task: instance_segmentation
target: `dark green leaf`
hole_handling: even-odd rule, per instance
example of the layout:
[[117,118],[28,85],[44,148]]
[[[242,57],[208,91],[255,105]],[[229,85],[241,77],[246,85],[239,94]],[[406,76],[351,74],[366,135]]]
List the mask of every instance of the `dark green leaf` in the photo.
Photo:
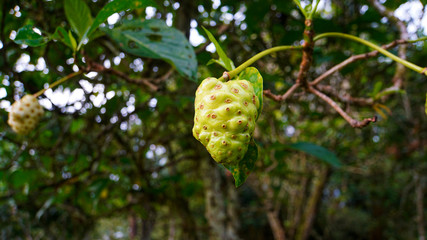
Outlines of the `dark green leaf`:
[[228,57],[219,44],[215,38],[207,29],[203,27],[203,28],[211,42],[215,45],[216,50],[219,56],[219,59],[217,60],[211,61],[207,64],[211,64],[213,62],[217,63],[222,66],[227,70],[230,71],[234,69],[235,69],[235,67],[233,61],[230,59]]
[[239,74],[238,79],[245,80],[251,82],[254,88],[255,94],[258,98],[260,103],[258,110],[257,120],[262,110],[263,104],[263,79],[261,75],[257,69],[253,67],[248,67]]
[[76,32],[80,39],[81,41],[83,38],[84,34],[88,31],[92,24],[93,20],[89,8],[83,0],[65,0],[64,3],[64,8],[66,17],[72,29]]
[[43,36],[37,33],[33,30],[33,26],[29,25],[26,25],[18,30],[17,34],[14,40],[15,43],[20,44],[25,44],[29,46],[34,47],[40,46],[46,44],[49,40],[49,38]]
[[323,147],[312,143],[306,142],[298,142],[287,146],[289,147],[289,148],[301,151],[318,158],[323,161],[335,167],[339,167],[342,165],[340,161],[336,156],[334,153]]
[[[85,32],[81,40],[82,41],[87,37],[90,37],[99,26],[102,23],[106,21],[108,17],[115,13],[127,10],[142,8],[149,6],[156,6],[156,5],[153,1],[149,0],[137,0],[139,1],[131,0],[116,0],[111,2],[110,2],[103,7],[99,13],[98,11],[98,13],[89,29]],[[80,46],[82,42],[80,42],[79,45]]]
[[241,161],[237,164],[233,165],[234,164],[224,164],[224,168],[225,166],[232,174],[235,180],[235,186],[238,187],[242,185],[246,180],[248,176],[253,169],[255,165],[255,163],[258,158],[258,149],[256,144],[252,138],[249,144],[248,149],[245,155]]
[[77,120],[73,120],[72,124],[71,122],[70,132],[73,134],[74,134],[80,131],[84,128],[85,124],[85,122],[81,119],[75,119]]
[[36,170],[17,170],[10,175],[10,181],[13,185],[13,186],[18,188],[23,186],[26,184],[33,182],[34,179],[36,178],[37,172]]
[[374,86],[373,93],[372,91],[372,96],[375,96],[376,95],[381,91],[382,87],[382,81],[377,81]]
[[175,66],[178,72],[196,82],[197,66],[197,62],[193,48],[183,33],[176,29],[168,26],[164,21],[156,19],[146,20],[147,21],[135,20],[127,21],[122,26],[111,29],[104,28],[103,30],[113,39],[117,42],[122,49],[129,53],[142,57],[161,59]]
[[94,193],[96,198],[98,198],[101,193],[101,192],[107,185],[109,181],[108,179],[100,178],[102,179],[98,179],[91,184],[88,189],[90,191]]
[[75,52],[77,45],[76,41],[75,39],[69,30],[68,32],[62,27],[57,27],[55,32],[52,36],[53,39],[58,40],[62,42],[67,46],[74,50]]
[[425,110],[426,116],[427,114],[427,94],[426,92],[426,97]]

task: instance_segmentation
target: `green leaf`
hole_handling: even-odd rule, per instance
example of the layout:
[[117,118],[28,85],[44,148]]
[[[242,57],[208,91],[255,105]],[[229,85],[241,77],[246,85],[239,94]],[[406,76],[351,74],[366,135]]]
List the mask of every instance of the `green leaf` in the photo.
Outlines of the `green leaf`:
[[425,110],[426,116],[427,114],[427,94],[426,92],[426,97]]
[[323,147],[312,143],[306,142],[299,142],[289,145],[286,146],[290,148],[297,150],[302,151],[319,159],[335,167],[339,167],[342,165],[340,161],[336,156],[334,153]]
[[228,57],[219,44],[215,38],[206,28],[202,27],[206,33],[211,42],[215,45],[216,50],[219,56],[219,59],[217,60],[212,60],[208,62],[208,65],[212,63],[216,63],[220,65],[226,69],[226,70],[230,71],[236,68],[232,60],[228,58]]
[[255,94],[258,98],[260,103],[258,110],[257,120],[262,110],[263,104],[263,79],[261,75],[257,69],[253,67],[249,67],[245,69],[239,74],[238,79],[245,80],[251,82],[254,88]]
[[193,47],[191,45],[183,33],[176,29],[168,26],[163,20],[153,19],[143,21],[135,19],[133,20],[124,22],[121,26],[113,29],[103,28],[104,31],[114,40],[118,43],[120,47],[127,52],[141,57],[145,57],[165,60],[167,62],[176,67],[178,72],[196,82],[197,66],[197,62]]
[[57,27],[54,34],[52,36],[53,39],[58,40],[62,42],[67,46],[74,50],[75,52],[77,45],[76,41],[71,32],[72,31],[68,31],[68,34],[67,31],[62,27]]
[[372,97],[373,95],[373,97],[377,95],[381,90],[382,89],[382,85],[383,85],[381,81],[377,81],[379,82],[376,82],[374,86],[373,91],[371,94]]
[[73,135],[74,134],[82,130],[85,126],[85,121],[82,119],[75,119],[77,120],[73,120],[70,127],[70,131]]
[[111,2],[110,2],[103,7],[98,13],[89,29],[85,32],[79,44],[79,48],[81,46],[82,42],[85,38],[90,37],[99,26],[99,25],[107,20],[109,16],[110,16],[115,13],[127,10],[142,8],[149,6],[156,6],[156,3],[151,0],[137,0],[139,1],[131,0],[116,0]]
[[249,144],[248,149],[245,155],[241,161],[237,164],[224,164],[224,168],[225,166],[232,174],[235,180],[235,184],[236,188],[242,185],[246,180],[250,173],[253,169],[255,165],[255,163],[258,158],[258,149],[256,144],[254,140],[252,138]]
[[65,0],[64,3],[64,8],[66,17],[72,29],[76,32],[80,39],[81,40],[83,40],[83,37],[92,25],[93,21],[89,8],[83,0]]
[[88,190],[94,193],[95,197],[98,198],[101,192],[107,185],[109,181],[108,179],[101,178],[96,180],[89,186]]
[[49,40],[49,38],[43,36],[33,30],[33,26],[31,25],[26,25],[18,30],[17,34],[14,40],[13,41],[18,44],[24,44],[29,46],[34,47],[40,46],[46,44]]
[[35,179],[36,179],[37,171],[35,170],[16,170],[18,171],[14,171],[9,177],[9,180],[12,184],[14,187],[19,188],[29,183],[33,184]]

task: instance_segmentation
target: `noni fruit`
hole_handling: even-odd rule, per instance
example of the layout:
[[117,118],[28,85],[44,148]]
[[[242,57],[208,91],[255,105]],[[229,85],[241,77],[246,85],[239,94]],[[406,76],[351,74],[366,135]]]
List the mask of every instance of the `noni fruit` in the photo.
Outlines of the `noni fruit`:
[[21,99],[12,104],[12,106],[8,116],[8,123],[15,132],[19,134],[26,134],[30,132],[36,126],[40,119],[43,115],[43,109],[40,105],[37,99],[32,95],[26,95]]
[[195,105],[195,112],[193,132],[193,136],[205,146],[215,161],[222,164],[233,164],[237,163],[242,159],[246,152],[255,127],[255,123],[258,114],[259,100],[255,95],[254,89],[251,83],[246,80],[234,80],[226,82],[219,81],[215,78],[206,78],[200,85],[196,92]]

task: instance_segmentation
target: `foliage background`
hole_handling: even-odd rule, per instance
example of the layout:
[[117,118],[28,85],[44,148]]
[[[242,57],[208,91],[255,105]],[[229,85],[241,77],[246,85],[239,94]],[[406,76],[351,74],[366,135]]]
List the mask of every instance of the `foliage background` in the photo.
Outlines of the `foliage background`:
[[[72,72],[75,67],[72,50],[55,40],[35,49],[12,42],[18,29],[30,23],[45,33],[53,33],[58,25],[70,29],[61,0],[2,0],[0,8],[0,116],[3,123],[0,127],[0,239],[285,239],[365,239],[424,239],[426,192],[427,127],[424,106],[427,86],[426,77],[408,70],[403,75],[403,93],[396,93],[376,101],[387,107],[377,110],[371,105],[362,106],[352,103],[341,103],[345,110],[358,119],[378,114],[380,121],[362,129],[353,129],[328,105],[312,95],[298,92],[281,104],[265,97],[263,112],[258,121],[255,137],[260,153],[255,169],[245,184],[235,190],[233,179],[225,169],[215,164],[206,151],[192,136],[194,93],[198,84],[173,70],[165,61],[139,57],[123,52],[109,36],[101,36],[83,47],[85,58],[121,71],[133,79],[148,78],[159,88],[155,92],[106,72],[87,74],[71,80],[40,97],[40,101],[48,110],[37,129],[26,137],[15,135],[6,123],[10,104],[27,93],[35,93],[45,85]],[[304,26],[303,17],[292,1],[269,0],[259,1],[203,0],[183,1],[156,1],[158,8],[139,9],[119,12],[117,23],[110,18],[106,26],[118,26],[126,19],[162,19],[189,37],[204,33],[200,26],[205,26],[219,39],[227,54],[237,65],[259,52],[273,46],[300,43]],[[374,8],[372,1],[330,0],[322,2],[319,12],[314,18],[315,33],[335,31],[361,36],[379,45],[401,38],[396,24]],[[397,64],[380,56],[353,63],[324,81],[337,92],[357,97],[370,97],[392,85]],[[294,83],[301,58],[300,51],[286,51],[262,59],[255,64],[264,78],[264,88],[282,94]],[[308,73],[309,81],[352,55],[370,51],[367,47],[340,39],[328,39],[315,46],[313,66]],[[288,144],[310,142],[331,150],[342,163],[342,167],[336,168],[303,152],[290,149]],[[202,42],[195,46],[198,68],[197,78],[198,82],[209,76],[220,76],[223,70],[215,65],[205,66],[212,56],[210,43]],[[424,67],[427,53],[425,43],[409,44],[405,56],[413,62]],[[426,4],[418,1],[389,1],[381,1],[391,12],[410,3],[423,16]],[[407,17],[404,22],[410,31],[409,38],[423,37],[426,30],[416,17]],[[93,16],[106,4],[106,0],[86,1]]]

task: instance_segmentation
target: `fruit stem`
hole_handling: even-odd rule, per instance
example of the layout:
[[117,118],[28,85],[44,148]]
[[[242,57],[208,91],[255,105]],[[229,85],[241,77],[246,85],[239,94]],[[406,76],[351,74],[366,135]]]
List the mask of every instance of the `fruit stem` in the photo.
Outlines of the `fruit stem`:
[[[377,45],[376,45],[371,42],[352,35],[342,33],[334,32],[328,32],[330,33],[325,33],[317,35],[314,39],[314,41],[320,40],[320,39],[328,37],[336,37],[343,38],[358,42],[363,44],[371,48],[372,48],[386,56],[412,70],[425,75],[427,76],[427,71],[423,68],[410,62],[400,58]],[[425,39],[420,39],[423,40]],[[407,41],[410,42],[412,41]]]
[[[268,49],[261,52],[255,55],[230,72],[228,72],[229,78],[229,79],[233,79],[235,76],[255,62],[261,58],[272,53],[291,49],[291,50],[298,49],[302,49],[302,46],[291,46],[288,45],[284,46],[279,46]],[[221,76],[218,80],[223,82],[226,80],[222,77]]]
[[85,71],[81,70],[77,71],[79,72],[75,72],[68,75],[64,77],[49,85],[49,87],[41,90],[34,94],[32,95],[35,97],[37,97],[41,95],[47,90],[53,88],[58,85],[68,80],[69,79],[81,74],[82,73]]

